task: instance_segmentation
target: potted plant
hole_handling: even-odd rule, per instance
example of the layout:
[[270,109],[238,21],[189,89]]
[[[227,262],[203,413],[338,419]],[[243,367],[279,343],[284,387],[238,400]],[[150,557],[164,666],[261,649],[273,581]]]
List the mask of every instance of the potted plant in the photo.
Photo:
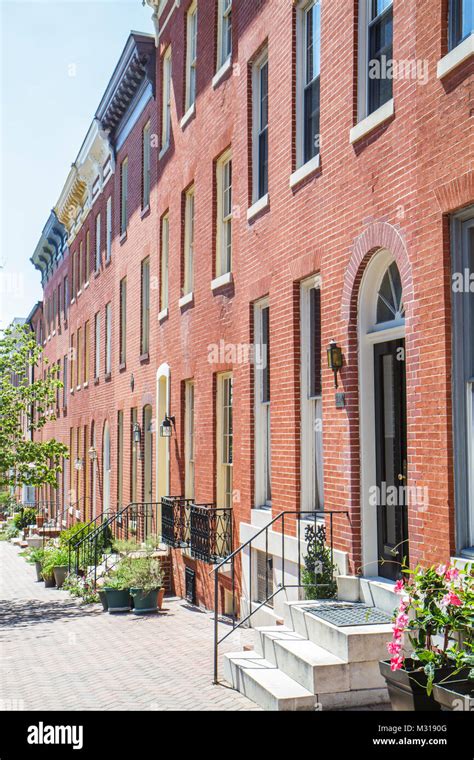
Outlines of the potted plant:
[[163,574],[159,560],[150,557],[146,557],[133,560],[130,565],[130,592],[134,601],[134,614],[140,614],[154,612],[161,608],[164,595],[163,580]]
[[61,588],[68,574],[68,551],[63,548],[58,548],[54,554],[54,558],[53,572],[57,587]]
[[44,514],[42,513],[38,513],[36,516],[36,526],[39,528],[43,527],[44,523]]
[[325,524],[316,526],[310,525],[305,528],[305,539],[307,543],[307,553],[304,559],[304,568],[300,571],[306,599],[326,599],[335,598],[337,591],[337,584],[333,577],[338,567],[332,562],[331,551],[326,544],[326,531]]
[[37,581],[39,582],[43,580],[42,571],[42,563],[44,556],[44,548],[32,548],[29,553],[27,560],[30,564],[34,564],[36,569]]
[[446,685],[434,684],[433,689],[433,695],[436,701],[440,706],[441,710],[446,711],[463,711],[474,712],[474,679],[454,681]]
[[106,597],[108,613],[129,612],[131,600],[130,598],[130,573],[129,562],[122,560],[116,569],[112,570],[105,580],[103,589]]
[[[457,567],[441,565],[424,570],[418,567],[413,571],[404,568],[404,578],[396,583],[395,589],[402,597],[395,615],[393,626],[393,640],[386,645],[392,659],[380,662],[380,671],[385,678],[393,710],[440,711],[440,706],[433,694],[434,683],[444,687],[454,681],[467,680],[474,664],[471,646],[473,638],[473,604],[474,576],[472,571],[460,571]],[[412,650],[410,656],[406,656],[407,646],[405,636]]]

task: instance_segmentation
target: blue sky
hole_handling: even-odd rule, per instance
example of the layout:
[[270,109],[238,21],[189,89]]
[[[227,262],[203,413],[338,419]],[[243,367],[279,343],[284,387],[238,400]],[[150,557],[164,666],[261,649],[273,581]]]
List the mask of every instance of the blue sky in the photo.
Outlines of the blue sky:
[[153,33],[150,8],[138,0],[29,0],[0,0],[0,330],[15,317],[26,317],[36,301],[41,299],[40,276],[29,261],[51,209],[57,201],[71,164],[75,159],[97,106],[131,30]]

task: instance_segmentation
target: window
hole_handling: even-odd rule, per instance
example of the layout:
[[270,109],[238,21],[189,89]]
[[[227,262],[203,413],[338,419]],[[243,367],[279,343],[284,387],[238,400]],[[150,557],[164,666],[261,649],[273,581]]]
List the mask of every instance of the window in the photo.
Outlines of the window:
[[112,330],[111,311],[111,303],[109,302],[105,308],[105,372],[106,376],[111,374],[111,334]]
[[53,304],[52,315],[52,317],[53,335],[56,330],[57,318],[57,300],[56,302],[57,294],[55,289],[53,292],[53,296],[52,300]]
[[190,499],[194,498],[195,494],[194,463],[195,460],[194,455],[194,393],[194,381],[190,380],[185,382],[185,475],[185,497]]
[[253,101],[253,198],[254,202],[266,195],[268,190],[268,54],[266,50],[253,67],[252,85]]
[[75,392],[74,391],[75,382],[76,362],[75,336],[75,334],[71,332],[70,339],[70,349],[69,353],[70,357],[70,375],[71,393]]
[[69,460],[69,482],[70,486],[69,495],[69,503],[70,505],[76,502],[76,492],[75,488],[76,476],[77,472],[74,465],[76,455],[75,454],[75,441],[74,428],[70,428],[70,437],[69,435],[70,442],[69,451],[70,455]]
[[256,506],[271,506],[271,439],[270,406],[270,351],[269,310],[268,301],[264,300],[255,305],[254,312],[255,344],[255,469],[256,476],[255,483],[255,500]]
[[61,324],[61,311],[63,307],[62,296],[62,292],[61,283],[58,284],[57,293],[57,323],[59,328]]
[[[86,251],[84,265],[84,282],[87,283],[89,282],[90,272],[90,230],[88,229],[86,233]],[[100,229],[99,230],[99,239],[100,237]],[[98,227],[100,228],[100,223]]]
[[149,338],[150,316],[150,260],[148,258],[141,262],[141,329],[140,352],[143,357],[149,353]]
[[120,225],[121,235],[125,235],[127,230],[128,222],[128,158],[126,158],[122,161],[121,168],[120,186],[121,198],[121,227]]
[[185,107],[186,111],[194,105],[196,97],[196,76],[197,54],[197,2],[195,0],[191,5],[187,13],[187,36],[186,59],[186,90]]
[[151,125],[149,121],[143,129],[142,144],[142,209],[148,208],[150,203],[150,181],[151,163],[150,159],[151,143]]
[[110,195],[107,200],[106,211],[106,262],[109,262],[111,258],[112,248],[112,198]]
[[[252,554],[256,572],[254,576],[256,579],[256,586],[253,601],[263,603],[274,593],[273,574],[273,557],[264,551],[257,550],[253,550]],[[268,600],[267,605],[273,607],[273,600]]]
[[90,337],[90,328],[89,321],[86,321],[84,328],[84,372],[83,381],[84,385],[88,384],[89,378]]
[[130,499],[132,503],[136,503],[137,499],[137,469],[138,451],[141,444],[134,441],[134,432],[138,421],[137,408],[131,408],[131,438],[130,442],[131,462],[130,489]]
[[218,69],[225,64],[232,54],[232,0],[218,0],[218,11],[219,15],[218,20]]
[[79,248],[79,255],[77,263],[77,279],[78,295],[82,290],[84,282],[83,278],[84,274],[84,255],[83,242],[81,241]]
[[125,276],[120,283],[120,314],[119,337],[119,363],[122,368],[126,363],[126,329],[127,307],[127,280]]
[[74,300],[76,298],[77,290],[77,282],[76,278],[77,268],[77,251],[74,251],[72,259],[71,276],[72,292],[72,296]]
[[68,358],[66,354],[63,358],[63,409],[66,410],[68,405]]
[[195,196],[194,185],[185,193],[185,220],[184,243],[184,267],[183,290],[183,296],[192,293],[194,285],[193,280],[194,254],[194,220]]
[[458,45],[471,34],[474,33],[474,5],[472,0],[450,0],[449,5],[449,49],[451,50]]
[[123,411],[119,409],[117,416],[117,502],[119,509],[122,505],[123,495],[123,453],[124,449],[123,432]]
[[297,139],[296,143],[298,168],[310,161],[319,154],[320,114],[320,20],[321,8],[319,0],[308,2],[299,5],[297,19]]
[[474,207],[452,219],[452,292],[451,296],[453,327],[453,386],[454,450],[456,531],[456,550],[463,556],[470,557],[474,546],[474,340],[474,298],[473,285],[474,261]]
[[168,270],[169,266],[169,217],[167,213],[162,219],[161,240],[161,264],[160,268],[161,280],[160,303],[160,312],[161,312],[168,308],[168,292],[169,284],[168,280],[169,274]]
[[63,282],[63,286],[64,308],[64,319],[67,319],[69,303],[69,283],[68,278],[69,277],[65,276]]
[[386,68],[386,62],[392,60],[393,20],[392,0],[369,0],[368,32],[368,113],[372,113],[392,98],[392,78],[387,75]]
[[100,356],[101,334],[101,328],[100,326],[101,316],[99,311],[95,316],[94,325],[94,342],[95,346],[94,369],[94,376],[97,380],[100,376]]
[[100,213],[96,215],[95,226],[95,267],[97,273],[100,270],[101,264],[101,215]]
[[77,348],[76,377],[76,387],[79,391],[82,382],[83,372],[83,332],[80,326],[77,331]]
[[301,446],[301,488],[302,498],[301,509],[305,511],[324,509],[323,482],[322,415],[321,340],[321,305],[319,279],[313,277],[302,283],[301,289]]
[[171,122],[171,68],[172,64],[171,55],[171,47],[168,47],[163,57],[162,70],[162,132],[161,149],[163,153],[168,148],[170,140]]
[[216,276],[218,277],[231,272],[232,268],[232,161],[230,151],[219,160],[217,167],[217,249]]
[[231,508],[233,503],[233,479],[232,475],[233,459],[233,380],[231,374],[227,373],[217,376],[217,441],[218,461],[217,484],[218,507]]

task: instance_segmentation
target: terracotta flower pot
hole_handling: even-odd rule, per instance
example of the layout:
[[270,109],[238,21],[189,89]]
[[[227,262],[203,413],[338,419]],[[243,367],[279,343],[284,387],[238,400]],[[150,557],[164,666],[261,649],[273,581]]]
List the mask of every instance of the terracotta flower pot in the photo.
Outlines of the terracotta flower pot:
[[44,516],[40,515],[37,515],[36,518],[36,526],[38,527],[42,527],[44,523]]
[[161,610],[162,608],[165,592],[165,590],[164,588],[160,588],[158,592],[158,601],[157,599],[158,609]]

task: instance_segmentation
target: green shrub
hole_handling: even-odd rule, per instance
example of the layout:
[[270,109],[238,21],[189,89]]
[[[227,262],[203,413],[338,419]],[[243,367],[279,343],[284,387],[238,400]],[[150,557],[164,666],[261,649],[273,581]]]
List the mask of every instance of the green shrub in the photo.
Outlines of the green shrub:
[[16,514],[13,521],[15,526],[18,530],[22,530],[28,526],[35,524],[37,511],[33,508],[25,508],[21,513]]
[[68,551],[63,548],[50,546],[45,549],[42,561],[42,573],[44,578],[52,578],[53,574],[53,568],[59,566],[68,566]]
[[17,537],[19,534],[19,529],[17,528],[13,525],[9,525],[5,531],[4,530],[5,539],[8,540]]
[[34,547],[29,550],[26,559],[30,564],[34,564],[38,562],[42,563],[44,558],[45,549],[41,547]]
[[148,557],[135,559],[130,561],[128,573],[129,573],[130,586],[145,592],[151,591],[155,589],[160,589],[163,585],[163,572],[159,560]]
[[315,527],[311,525],[306,527],[305,534],[305,538],[307,542],[307,553],[304,559],[305,565],[301,572],[302,582],[305,587],[305,595],[306,599],[326,599],[335,598],[337,591],[337,585],[334,579],[334,573],[337,569],[336,565],[332,563],[330,548],[326,546],[326,530],[324,524]]

